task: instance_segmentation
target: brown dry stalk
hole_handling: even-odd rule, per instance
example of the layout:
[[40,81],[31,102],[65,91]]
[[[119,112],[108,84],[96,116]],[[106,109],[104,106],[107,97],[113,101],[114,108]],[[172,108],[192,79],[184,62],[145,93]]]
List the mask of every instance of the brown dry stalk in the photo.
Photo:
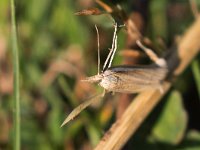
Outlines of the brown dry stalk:
[[[140,93],[134,100],[126,110],[122,116],[122,117],[117,120],[107,132],[96,147],[95,150],[117,150],[123,147],[123,146],[128,140],[135,132],[144,120],[164,95],[170,88],[172,83],[166,82],[163,85],[164,92],[162,94],[157,90],[151,90],[144,92]],[[200,41],[199,43],[200,36],[200,17],[198,17],[194,23],[187,31],[183,36],[181,40],[178,44],[177,49],[174,49],[173,54],[167,59],[168,63],[174,66],[178,65],[177,66],[174,71],[172,68],[174,67],[169,67],[170,69],[170,73],[176,76],[180,75],[198,53],[200,48]],[[174,56],[177,54],[178,58]],[[179,64],[177,60],[177,59],[179,59]]]
[[113,11],[112,8],[105,3],[100,0],[96,0],[94,1],[98,4],[108,12],[111,13]]

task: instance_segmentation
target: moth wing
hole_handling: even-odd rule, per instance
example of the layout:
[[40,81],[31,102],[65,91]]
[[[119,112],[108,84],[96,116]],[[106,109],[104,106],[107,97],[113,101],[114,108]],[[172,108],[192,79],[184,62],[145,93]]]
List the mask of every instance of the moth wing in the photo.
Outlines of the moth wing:
[[164,80],[165,76],[166,78],[167,72],[167,68],[163,68],[157,67],[159,68],[153,68],[137,69],[130,71],[129,70],[126,74],[133,77],[136,80],[141,80],[145,81],[154,82],[158,81],[159,82],[163,80]]
[[131,84],[144,85],[151,84],[151,85],[160,83],[165,78],[167,73],[167,69],[165,68],[161,68],[157,67],[159,68],[136,68],[130,69],[130,68],[126,70],[125,68],[124,71],[120,71],[114,72],[111,74],[118,78],[121,82],[121,83],[126,84]]

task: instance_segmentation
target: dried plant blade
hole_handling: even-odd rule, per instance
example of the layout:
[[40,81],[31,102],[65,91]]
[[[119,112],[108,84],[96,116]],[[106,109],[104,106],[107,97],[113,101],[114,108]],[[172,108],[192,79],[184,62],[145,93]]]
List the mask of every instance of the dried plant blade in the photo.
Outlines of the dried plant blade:
[[164,58],[160,58],[153,52],[154,51],[146,47],[138,40],[136,42],[139,47],[143,50],[144,50],[144,52],[148,55],[151,60],[159,66],[162,67],[167,67],[167,64]]
[[75,108],[67,117],[64,121],[61,126],[62,127],[66,124],[71,120],[77,116],[80,112],[90,105],[95,102],[97,102],[97,100],[101,100],[102,94],[98,94],[96,95],[95,95],[91,97],[87,100]]
[[76,12],[75,15],[80,15],[84,16],[91,15],[100,15],[106,13],[101,11],[97,8],[89,8],[87,9],[86,9]]
[[94,1],[98,4],[105,10],[109,13],[111,13],[113,11],[111,7],[102,1],[100,0],[96,0]]

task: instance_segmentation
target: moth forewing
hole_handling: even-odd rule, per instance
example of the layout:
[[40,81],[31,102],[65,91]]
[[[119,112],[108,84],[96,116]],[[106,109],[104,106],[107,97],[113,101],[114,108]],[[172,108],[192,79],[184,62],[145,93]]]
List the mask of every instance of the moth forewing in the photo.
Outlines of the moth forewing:
[[112,70],[114,72],[120,73],[124,73],[131,76],[137,77],[139,79],[146,80],[150,79],[151,80],[163,80],[165,77],[168,71],[169,70],[165,67],[161,67],[154,65],[138,65],[136,66],[118,66],[109,68],[108,70]]
[[106,70],[103,74],[103,77],[100,83],[100,85],[104,88],[109,91],[125,93],[135,93],[139,92],[152,88],[156,88],[160,89],[161,85],[160,84],[165,77],[168,69],[155,66],[156,67],[148,66],[143,67],[141,66],[118,66],[116,67],[110,68]]

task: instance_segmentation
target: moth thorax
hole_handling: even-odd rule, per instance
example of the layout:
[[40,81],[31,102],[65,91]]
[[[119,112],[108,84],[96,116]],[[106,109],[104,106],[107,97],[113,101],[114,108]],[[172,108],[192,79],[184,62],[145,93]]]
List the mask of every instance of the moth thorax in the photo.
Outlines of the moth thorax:
[[118,85],[118,78],[114,75],[112,71],[108,70],[106,70],[103,74],[103,79],[102,77],[100,84],[99,82],[100,86],[101,86],[105,89],[109,91],[115,91],[115,89]]

